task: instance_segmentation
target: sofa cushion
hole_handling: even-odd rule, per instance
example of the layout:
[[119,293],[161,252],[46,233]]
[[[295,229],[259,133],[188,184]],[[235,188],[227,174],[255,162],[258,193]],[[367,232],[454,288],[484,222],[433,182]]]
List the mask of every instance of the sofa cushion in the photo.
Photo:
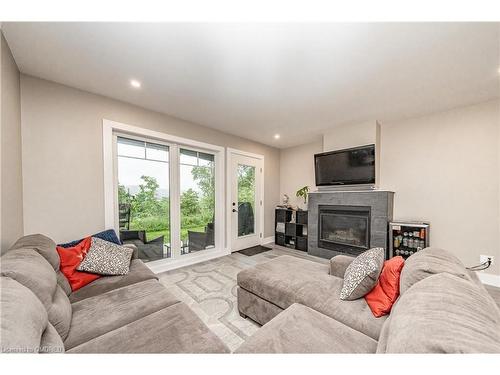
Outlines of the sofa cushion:
[[57,282],[58,284],[68,297],[72,292],[71,287],[68,280],[60,270],[56,272]]
[[33,249],[27,248],[20,248],[7,252],[1,259],[2,276],[10,277],[31,290],[39,299],[47,311],[49,321],[55,328],[63,340],[67,336],[71,320],[72,311],[70,302],[66,294],[57,283],[57,275],[46,259]]
[[56,273],[49,263],[39,254],[35,251],[29,248],[25,249],[24,248],[13,251],[9,251],[1,257],[1,268],[2,276],[10,277],[31,290],[40,300],[48,310],[52,302],[52,298],[56,290],[57,282],[56,277]]
[[355,300],[362,297],[372,290],[377,282],[383,266],[385,251],[383,248],[373,248],[366,251],[361,254],[349,264],[344,275],[343,286],[340,293],[340,298],[343,300]]
[[225,344],[213,333],[205,325],[185,303],[180,302],[153,313],[75,347],[68,352],[75,353],[228,353],[229,351]]
[[131,261],[129,272],[125,275],[102,277],[98,279],[70,294],[69,298],[72,303],[80,301],[84,299],[102,294],[112,290],[147,280],[159,279],[141,260],[135,259]]
[[60,259],[57,251],[55,242],[51,239],[41,234],[35,234],[22,237],[16,241],[14,245],[10,249],[11,252],[20,249],[31,249],[37,252],[46,260],[47,260],[56,272],[57,276],[57,282],[68,296],[71,292],[71,288],[68,281],[60,271]]
[[122,246],[97,238],[93,237],[91,241],[91,246],[87,253],[87,254],[77,268],[78,271],[88,272],[107,276],[124,275],[128,273],[133,250],[132,248]]
[[396,256],[384,262],[384,266],[381,273],[378,281],[374,288],[364,297],[366,301],[375,316],[378,317],[385,315],[389,313],[393,305],[399,296],[399,288],[400,274],[404,264],[404,259],[400,256]]
[[390,317],[383,329],[378,347],[376,352],[399,353],[500,353],[500,311],[489,294],[472,282],[448,273],[441,273],[429,277],[415,284],[403,294],[394,306]]
[[344,255],[339,255],[332,257],[330,260],[330,275],[335,276],[340,278],[344,278],[345,272],[347,268],[352,262],[355,258],[356,257]]
[[373,339],[341,323],[301,304],[294,304],[281,313],[259,330],[237,349],[236,353],[375,353],[378,343]]
[[290,256],[280,256],[268,262],[259,264],[238,273],[237,278],[238,286],[285,310],[294,303],[299,303],[314,309],[377,340],[386,317],[375,318],[365,300],[346,301],[340,300],[339,295],[344,279],[329,275],[329,265],[322,264]]
[[49,320],[63,340],[66,338],[69,332],[72,316],[72,309],[68,297],[59,285],[57,285],[56,290],[53,296],[52,303],[47,311]]
[[101,277],[100,275],[77,271],[77,269],[91,247],[92,238],[88,237],[73,247],[65,248],[58,246],[57,251],[59,254],[61,262],[61,271],[67,279],[73,292],[95,280]]
[[41,338],[40,347],[40,353],[64,353],[65,349],[64,350],[64,345],[60,335],[59,335],[57,331],[52,324],[48,323],[47,327],[43,333]]
[[39,299],[35,296],[31,290],[11,278],[6,277],[2,277],[0,282],[1,290],[0,296],[1,326],[0,336],[1,338],[0,352],[23,353],[35,353],[40,351],[55,352],[60,352],[63,348],[61,339],[57,333],[55,335],[48,321],[47,312]]
[[240,314],[246,317],[250,317],[254,321],[262,325],[266,324],[268,322],[283,311],[283,309],[272,303],[267,301],[240,287],[237,287],[237,300],[238,310]]
[[69,333],[64,343],[67,350],[71,348],[142,318],[159,310],[179,302],[177,298],[167,291],[164,286],[155,280],[149,280],[117,289],[92,297],[80,301],[72,304],[73,314]]
[[458,258],[448,251],[442,249],[429,247],[414,254],[407,259],[401,273],[400,284],[400,293],[403,294],[413,285],[419,281],[425,278],[435,274],[446,272],[462,278],[464,279],[471,280],[465,267]]
[[59,270],[60,263],[58,254],[56,250],[56,246],[55,242],[51,239],[41,234],[35,234],[22,237],[16,241],[9,251],[20,249],[30,249],[34,250],[47,260],[52,267],[55,271]]
[[[95,237],[110,242],[120,245],[122,244],[122,243],[118,237],[114,229],[107,229],[109,230],[102,231],[92,235],[91,237]],[[81,239],[72,241],[67,243],[60,244],[56,245],[65,248],[73,247],[82,241],[84,238]]]
[[328,265],[318,263],[297,258],[292,256],[284,255],[273,259],[267,262],[258,264],[254,266],[241,271],[237,275],[237,284],[241,287],[282,308],[287,308],[292,304],[288,290],[296,291],[301,288],[306,286],[318,278],[324,276],[332,279],[336,285],[340,281],[342,284],[342,279],[328,275],[329,269]]

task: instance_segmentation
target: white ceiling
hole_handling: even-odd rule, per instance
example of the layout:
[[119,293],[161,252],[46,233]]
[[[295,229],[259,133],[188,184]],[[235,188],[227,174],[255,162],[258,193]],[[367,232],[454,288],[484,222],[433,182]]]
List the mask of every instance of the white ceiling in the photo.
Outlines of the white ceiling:
[[[2,28],[21,72],[135,104],[226,132],[278,147],[285,147],[308,142],[318,137],[324,130],[337,125],[377,119],[382,122],[411,117],[499,97],[499,60],[500,50],[499,23],[315,24],[213,24],[166,23],[158,24],[118,23],[3,23]],[[132,77],[142,82],[141,90],[132,89],[128,83]],[[275,133],[281,133],[280,141],[273,138]]]

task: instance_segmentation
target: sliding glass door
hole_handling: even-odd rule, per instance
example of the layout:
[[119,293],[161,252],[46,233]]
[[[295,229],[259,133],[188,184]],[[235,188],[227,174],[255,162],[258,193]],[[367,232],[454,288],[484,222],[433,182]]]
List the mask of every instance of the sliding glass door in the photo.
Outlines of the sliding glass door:
[[121,241],[137,245],[139,258],[145,261],[152,261],[171,257],[170,234],[170,185],[169,146],[162,144],[117,136],[117,163],[118,185],[118,218]]
[[115,153],[117,200],[117,221],[119,225],[120,237],[124,243],[133,243],[138,249],[138,257],[144,261],[154,261],[168,258],[172,259],[216,248],[216,220],[217,214],[216,205],[217,187],[222,188],[216,184],[216,154],[209,151],[155,140],[126,135],[115,134]]
[[214,247],[215,219],[215,159],[213,154],[205,153],[183,148],[180,148],[180,206],[182,254],[187,254],[207,249]]

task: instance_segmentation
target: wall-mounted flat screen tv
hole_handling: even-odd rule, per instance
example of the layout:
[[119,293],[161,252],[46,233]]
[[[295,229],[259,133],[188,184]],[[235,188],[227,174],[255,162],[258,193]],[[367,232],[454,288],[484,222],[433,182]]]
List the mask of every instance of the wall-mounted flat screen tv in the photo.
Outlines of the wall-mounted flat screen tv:
[[324,186],[370,184],[375,184],[375,145],[368,145],[359,147],[322,153],[314,155],[315,161],[315,174],[316,186]]

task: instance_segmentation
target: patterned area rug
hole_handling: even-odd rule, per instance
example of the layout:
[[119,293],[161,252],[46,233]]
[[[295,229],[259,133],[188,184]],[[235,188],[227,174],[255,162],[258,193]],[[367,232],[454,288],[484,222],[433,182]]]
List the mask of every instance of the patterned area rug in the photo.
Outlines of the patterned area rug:
[[327,260],[309,256],[306,253],[272,245],[273,249],[253,256],[247,256],[237,253],[205,262],[159,274],[160,281],[166,286],[168,290],[189,306],[204,322],[213,332],[221,338],[232,351],[236,349],[250,336],[258,330],[260,326],[249,319],[242,319],[238,312],[236,294],[236,275],[242,270],[262,262],[266,262],[281,255],[290,255],[323,263],[329,262]]

